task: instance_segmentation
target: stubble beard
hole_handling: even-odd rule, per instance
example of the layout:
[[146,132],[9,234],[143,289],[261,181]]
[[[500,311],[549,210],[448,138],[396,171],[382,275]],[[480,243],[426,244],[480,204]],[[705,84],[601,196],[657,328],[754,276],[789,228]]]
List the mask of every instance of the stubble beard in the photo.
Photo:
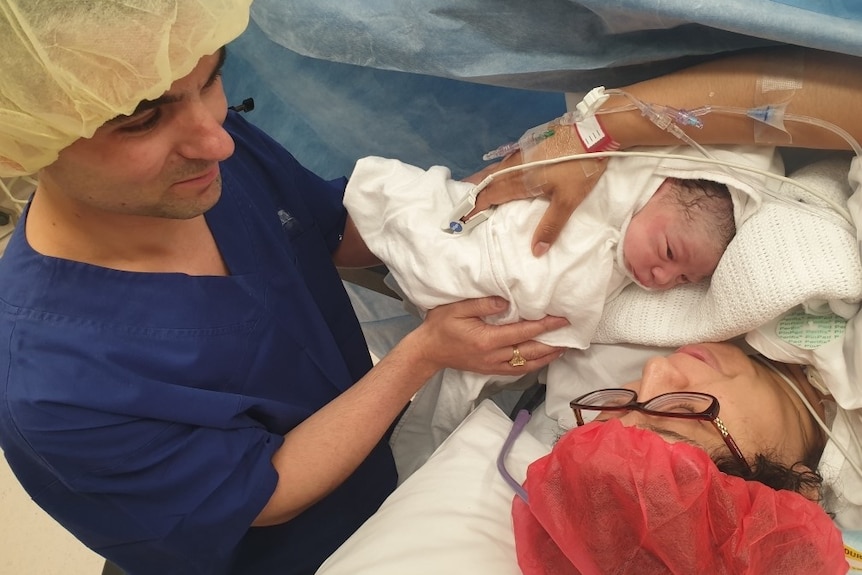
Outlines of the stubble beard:
[[143,215],[168,219],[188,220],[199,216],[205,213],[215,206],[221,196],[222,186],[222,177],[220,173],[213,182],[200,194],[193,198],[170,196],[166,196],[166,200],[153,207]]

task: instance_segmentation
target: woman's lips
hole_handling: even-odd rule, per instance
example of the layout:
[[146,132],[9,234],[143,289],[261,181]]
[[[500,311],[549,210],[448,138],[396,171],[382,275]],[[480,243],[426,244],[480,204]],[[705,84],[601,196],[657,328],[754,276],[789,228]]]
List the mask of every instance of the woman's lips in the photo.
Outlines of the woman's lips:
[[687,345],[679,348],[676,352],[682,354],[690,356],[706,364],[712,368],[718,371],[718,363],[714,355],[706,348],[700,345]]

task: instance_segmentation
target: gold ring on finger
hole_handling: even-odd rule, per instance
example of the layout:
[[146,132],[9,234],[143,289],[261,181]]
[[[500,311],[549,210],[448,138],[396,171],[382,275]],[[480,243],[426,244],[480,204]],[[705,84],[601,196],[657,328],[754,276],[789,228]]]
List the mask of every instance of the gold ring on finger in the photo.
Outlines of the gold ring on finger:
[[513,346],[513,353],[512,358],[507,362],[513,367],[520,367],[526,364],[527,360],[522,356],[517,346]]

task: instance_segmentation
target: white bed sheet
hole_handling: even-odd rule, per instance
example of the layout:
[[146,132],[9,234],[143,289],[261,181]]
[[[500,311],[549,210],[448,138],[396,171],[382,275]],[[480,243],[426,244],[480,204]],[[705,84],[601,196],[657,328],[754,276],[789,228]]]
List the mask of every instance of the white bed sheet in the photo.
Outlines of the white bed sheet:
[[[437,450],[426,464],[404,482],[384,503],[379,510],[320,567],[316,575],[446,575],[464,574],[522,575],[517,563],[511,512],[514,491],[503,479],[496,467],[496,458],[512,427],[512,422],[494,402],[485,399]],[[523,482],[529,464],[549,452],[553,443],[562,431],[555,420],[548,418],[539,409],[516,441],[506,461],[507,470],[519,482]],[[845,530],[843,534],[847,559],[854,573],[862,568],[862,531]]]
[[[378,511],[321,566],[316,575],[420,575],[471,574],[520,575],[515,552],[511,515],[511,503],[515,493],[496,469],[496,459],[513,423],[491,400],[484,400],[421,468],[408,478],[384,503]],[[507,469],[517,481],[523,482],[528,464],[549,452],[551,447],[528,433],[521,433],[507,460]]]

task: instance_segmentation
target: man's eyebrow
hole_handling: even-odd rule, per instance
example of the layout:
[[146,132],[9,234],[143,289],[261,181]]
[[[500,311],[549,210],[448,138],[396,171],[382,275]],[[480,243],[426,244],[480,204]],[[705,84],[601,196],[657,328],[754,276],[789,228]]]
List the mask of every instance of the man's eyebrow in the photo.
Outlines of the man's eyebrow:
[[140,114],[150,109],[156,108],[161,106],[178,102],[184,98],[180,95],[164,95],[160,97],[152,100],[145,100],[141,101],[133,112],[128,115],[119,115],[106,122],[106,124],[118,123]]
[[213,83],[217,77],[221,74],[222,69],[225,63],[227,55],[227,50],[225,46],[222,46],[218,53],[218,59],[213,69],[205,84],[207,86]]
[[[128,119],[148,110],[164,105],[180,102],[184,97],[181,95],[169,95],[167,94],[152,100],[142,100],[130,115],[120,115],[107,121],[106,124],[117,123]],[[225,62],[227,54],[226,48],[224,46],[220,48],[217,61],[205,84],[207,86],[213,83],[220,73]]]

